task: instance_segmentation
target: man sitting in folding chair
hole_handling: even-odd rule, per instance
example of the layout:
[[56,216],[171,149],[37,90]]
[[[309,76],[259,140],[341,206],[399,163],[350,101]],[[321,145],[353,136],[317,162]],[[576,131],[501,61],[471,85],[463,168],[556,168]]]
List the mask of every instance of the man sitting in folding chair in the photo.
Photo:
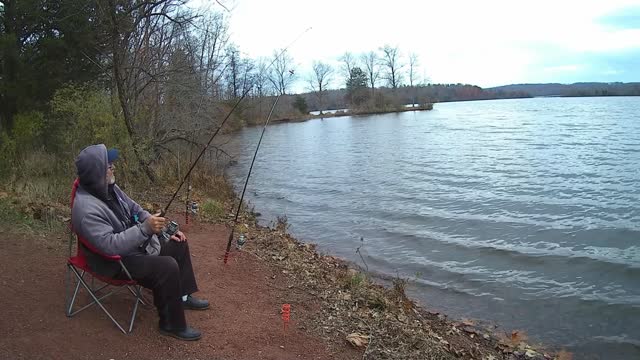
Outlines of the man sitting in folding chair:
[[[154,302],[159,314],[159,329],[162,334],[185,340],[198,340],[201,336],[201,332],[186,325],[184,309],[202,310],[209,307],[207,300],[200,300],[191,295],[198,290],[191,262],[191,257],[185,235],[179,231],[169,241],[161,244],[157,236],[165,226],[165,219],[158,214],[152,215],[131,199],[115,184],[114,167],[113,162],[119,157],[116,149],[109,150],[102,144],[89,146],[82,150],[76,160],[79,183],[72,209],[72,226],[77,235],[85,239],[96,251],[106,255],[119,255],[126,269],[137,283],[153,291]],[[127,279],[127,274],[117,262],[108,261],[102,256],[90,251],[88,247],[81,247],[90,269],[99,275],[112,278]]]

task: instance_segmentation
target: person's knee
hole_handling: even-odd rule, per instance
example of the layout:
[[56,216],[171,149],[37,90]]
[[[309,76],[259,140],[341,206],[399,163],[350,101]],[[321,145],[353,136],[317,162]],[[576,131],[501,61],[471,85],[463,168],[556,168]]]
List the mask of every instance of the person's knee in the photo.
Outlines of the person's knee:
[[166,256],[154,256],[151,262],[151,265],[149,269],[149,277],[153,283],[152,289],[160,286],[165,286],[165,284],[175,283],[179,283],[180,273],[178,263],[172,257]]
[[166,256],[163,262],[163,270],[164,270],[170,273],[174,273],[178,274],[179,272],[179,266],[176,260],[172,257]]
[[178,263],[173,257],[167,256],[159,256],[157,260],[155,268],[158,274],[163,274],[165,278],[172,277],[178,277],[180,272]]

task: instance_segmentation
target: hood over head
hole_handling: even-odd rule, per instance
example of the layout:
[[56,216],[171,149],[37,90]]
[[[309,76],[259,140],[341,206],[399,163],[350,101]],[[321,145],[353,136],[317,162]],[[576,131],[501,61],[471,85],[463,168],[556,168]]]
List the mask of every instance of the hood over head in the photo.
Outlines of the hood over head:
[[106,176],[108,164],[108,155],[106,146],[102,144],[88,146],[81,151],[77,157],[75,162],[80,185],[87,191],[93,195],[101,199],[107,199],[108,187]]

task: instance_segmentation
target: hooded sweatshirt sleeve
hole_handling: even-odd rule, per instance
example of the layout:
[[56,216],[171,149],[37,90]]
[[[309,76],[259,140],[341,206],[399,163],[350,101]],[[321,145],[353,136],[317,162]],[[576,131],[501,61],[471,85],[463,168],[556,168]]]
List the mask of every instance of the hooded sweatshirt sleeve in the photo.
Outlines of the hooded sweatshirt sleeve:
[[121,232],[114,232],[114,229],[105,216],[98,213],[89,211],[84,216],[76,228],[77,232],[99,251],[106,255],[114,255],[127,256],[141,253],[139,247],[147,240],[149,236],[143,229],[143,225],[141,224],[131,227]]

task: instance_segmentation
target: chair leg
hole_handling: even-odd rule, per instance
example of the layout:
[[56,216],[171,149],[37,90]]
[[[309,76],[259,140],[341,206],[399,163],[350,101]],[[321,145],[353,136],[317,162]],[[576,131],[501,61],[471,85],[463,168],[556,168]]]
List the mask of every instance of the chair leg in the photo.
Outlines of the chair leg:
[[[139,303],[144,303],[141,298],[142,296],[140,289],[140,288],[139,284],[136,288],[135,304],[132,312],[131,321],[130,319],[129,333],[133,332],[132,331]],[[129,287],[128,288],[131,290]]]
[[[82,276],[78,272],[72,265],[70,268],[74,273],[79,281],[87,291],[94,301],[94,303],[98,305],[105,313],[118,328],[125,334],[128,334],[121,325],[115,319],[108,310],[104,307],[100,301],[101,299],[95,296],[88,284],[83,280],[84,270]],[[76,291],[73,299],[74,301],[77,294],[77,286]],[[135,309],[137,309],[137,303],[136,301]],[[92,302],[89,306],[94,304]]]
[[[70,314],[70,317],[94,305],[96,305],[96,303],[97,302],[93,301],[88,304]],[[120,290],[115,290],[99,297],[98,298],[99,301],[101,301],[112,295],[113,295],[119,291]]]
[[70,313],[69,309],[72,307],[70,307],[71,301],[71,270],[67,267],[65,277],[65,313],[68,317]]
[[[68,302],[68,306],[66,310],[66,313],[67,317],[71,317],[76,313],[72,313],[73,306],[79,290],[80,285],[80,281],[78,281],[72,296],[70,296],[70,301]],[[83,277],[85,272],[83,270],[81,275],[70,265],[68,263],[69,283],[70,286],[71,282],[71,271],[75,274],[78,279],[82,278]]]
[[143,288],[139,285],[135,285],[133,290],[131,286],[127,286],[128,289],[133,296],[139,298],[139,300],[143,306],[151,305],[150,304],[150,303],[144,296],[141,289]]

